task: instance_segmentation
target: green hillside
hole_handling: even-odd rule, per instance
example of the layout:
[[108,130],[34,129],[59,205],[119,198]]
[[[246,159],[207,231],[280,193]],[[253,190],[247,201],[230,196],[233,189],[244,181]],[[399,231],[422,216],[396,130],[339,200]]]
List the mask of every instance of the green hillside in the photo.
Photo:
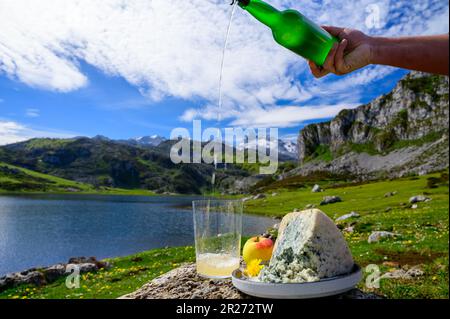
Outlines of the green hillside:
[[[175,164],[171,161],[169,150],[174,141],[167,141],[156,147],[141,147],[127,144],[117,141],[94,138],[54,139],[40,138],[14,144],[0,146],[0,162],[30,169],[34,171],[98,187],[148,190],[160,193],[168,192],[186,194],[198,194],[210,191],[211,187],[211,177],[214,169],[214,165],[204,164]],[[222,180],[228,180],[248,176],[249,172],[241,168],[230,165],[226,171],[221,171],[216,174],[217,188]]]
[[85,183],[77,182],[34,171],[16,166],[0,162],[0,193],[69,193],[83,193],[81,194],[92,193],[119,194],[128,194],[151,195],[151,192],[143,190],[129,190],[116,188],[102,187],[97,188],[91,185]]

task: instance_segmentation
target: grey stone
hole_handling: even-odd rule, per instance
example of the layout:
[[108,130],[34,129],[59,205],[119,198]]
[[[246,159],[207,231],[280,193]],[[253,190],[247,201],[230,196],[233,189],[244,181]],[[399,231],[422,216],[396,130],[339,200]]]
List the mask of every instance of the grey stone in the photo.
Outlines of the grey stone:
[[316,205],[314,204],[309,204],[305,206],[305,209],[312,209],[316,207]]
[[383,275],[382,274],[382,278],[397,279],[410,280],[424,275],[424,273],[420,268],[416,266],[408,270],[404,269],[398,269],[388,272]]
[[383,238],[391,238],[397,236],[394,233],[385,231],[376,231],[371,233],[368,239],[368,243],[374,243],[379,241]]
[[264,194],[258,194],[254,196],[253,199],[256,200],[261,199],[265,199],[267,196]]
[[322,192],[322,187],[321,189],[320,185],[316,184],[312,189],[312,192],[315,193]]
[[431,200],[432,199],[423,195],[417,195],[419,196],[414,196],[409,199],[409,203],[412,204],[418,203],[421,202],[427,202]]
[[73,257],[69,259],[68,264],[74,264],[91,263],[96,263],[97,261],[96,257]]
[[412,268],[407,271],[407,275],[408,275],[413,278],[422,276],[424,275],[424,271],[422,270],[418,267],[414,267]]
[[53,282],[65,274],[66,270],[66,266],[62,264],[57,264],[43,269],[43,273],[45,277],[47,282]]
[[99,261],[94,257],[78,257],[74,258],[71,258],[69,264],[58,264],[43,268],[31,268],[22,272],[10,273],[0,278],[0,292],[7,289],[23,284],[30,284],[38,286],[53,282],[60,277],[65,275],[66,273],[67,266],[72,265],[78,266],[81,273],[91,272],[96,271],[101,268],[109,268],[111,264],[105,261]]
[[93,272],[98,270],[99,269],[95,264],[91,263],[84,263],[82,264],[68,264],[67,266],[69,267],[74,265],[77,266],[81,274],[82,273]]
[[407,274],[405,270],[401,269],[397,269],[386,273],[381,276],[381,278],[388,279],[410,279],[412,278],[408,275]]
[[[186,264],[159,277],[146,284],[136,291],[118,298],[121,299],[247,299],[251,297],[244,294],[237,290],[232,284],[230,279],[214,281],[197,276],[195,264]],[[369,293],[365,293],[357,289],[351,291],[334,297],[338,299],[376,299],[382,297]],[[185,286],[188,289],[178,289]]]
[[391,197],[396,195],[398,193],[395,191],[393,192],[389,192],[384,195],[385,198]]
[[[69,259],[68,264],[93,264],[95,265],[97,269],[95,270],[102,268],[108,268],[110,267],[110,263],[105,261],[99,261],[95,258],[97,257],[74,257]],[[87,266],[86,266],[84,267],[89,267]]]
[[38,271],[34,271],[30,272],[22,278],[21,277],[20,283],[32,284],[37,286],[41,286],[45,284],[46,282],[44,274]]
[[354,227],[352,226],[351,226],[344,228],[343,232],[344,231],[349,233],[353,233],[354,231]]
[[336,221],[342,221],[352,218],[356,218],[361,216],[359,214],[355,212],[350,212],[352,213],[346,214],[336,219]]
[[338,196],[325,196],[320,204],[321,205],[326,205],[335,203],[340,202],[342,202],[342,199]]

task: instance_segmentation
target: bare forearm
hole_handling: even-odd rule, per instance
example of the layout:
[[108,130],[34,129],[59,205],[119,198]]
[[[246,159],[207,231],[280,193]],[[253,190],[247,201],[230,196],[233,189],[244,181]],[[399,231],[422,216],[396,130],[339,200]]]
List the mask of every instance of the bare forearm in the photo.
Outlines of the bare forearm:
[[388,65],[408,69],[434,73],[448,75],[449,71],[449,37],[446,33],[446,35],[409,37],[393,38],[372,38],[372,45],[371,64],[377,64]]

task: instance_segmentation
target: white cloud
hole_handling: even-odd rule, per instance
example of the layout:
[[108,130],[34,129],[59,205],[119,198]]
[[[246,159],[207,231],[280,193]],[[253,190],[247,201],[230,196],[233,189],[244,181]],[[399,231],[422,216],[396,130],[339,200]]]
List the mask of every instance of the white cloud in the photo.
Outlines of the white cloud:
[[280,136],[280,138],[282,141],[294,143],[296,144],[299,136],[296,132],[295,134],[287,134]]
[[[120,76],[139,89],[142,94],[154,100],[160,100],[170,96],[203,102],[195,109],[188,110],[180,117],[185,120],[197,117],[213,119],[217,114],[219,68],[224,37],[230,11],[227,0],[137,0],[133,1],[113,0],[84,0],[72,1],[50,0],[1,0],[0,5],[0,72],[33,87],[66,92],[88,85],[88,79],[80,67],[81,60],[113,76]],[[274,43],[270,31],[242,10],[237,9],[230,36],[229,49],[226,56],[224,75],[224,105],[221,117],[244,123],[250,114],[284,114],[290,108],[274,106],[281,100],[288,100],[293,105],[302,105],[312,98],[341,98],[343,102],[355,103],[364,86],[387,75],[388,69],[370,69],[336,80],[312,80],[304,60]],[[417,2],[405,1],[377,0],[385,27],[381,29],[367,29],[365,22],[367,15],[366,9],[374,0],[336,0],[308,1],[272,0],[273,4],[280,8],[297,8],[321,24],[355,27],[372,34],[396,35],[447,32],[448,2],[431,0]],[[320,111],[330,114],[330,108],[318,107]],[[280,125],[286,121],[279,119]]]
[[70,133],[64,132],[51,131],[45,130],[33,129],[25,125],[13,121],[1,120],[0,118],[0,145],[4,145],[18,142],[26,140],[33,138],[43,137],[54,138],[68,138],[76,136]]
[[320,106],[316,105],[312,106],[292,106],[274,107],[266,109],[260,109],[249,112],[240,115],[238,119],[234,120],[230,125],[248,127],[292,127],[309,120],[318,119],[324,119],[332,117],[344,109],[351,109],[356,107],[360,104],[336,104],[332,105],[324,105]]
[[31,118],[35,118],[40,116],[40,110],[35,108],[28,108],[27,110],[26,108],[25,116]]

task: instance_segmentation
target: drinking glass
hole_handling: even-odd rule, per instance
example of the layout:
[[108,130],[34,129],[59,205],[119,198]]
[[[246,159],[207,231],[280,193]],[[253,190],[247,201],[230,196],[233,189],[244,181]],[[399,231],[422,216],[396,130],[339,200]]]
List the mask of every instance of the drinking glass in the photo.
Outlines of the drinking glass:
[[203,277],[219,279],[231,277],[232,272],[240,266],[240,249],[242,229],[243,202],[239,200],[198,200],[200,201],[193,201],[194,230],[195,236],[196,260],[197,273]]

